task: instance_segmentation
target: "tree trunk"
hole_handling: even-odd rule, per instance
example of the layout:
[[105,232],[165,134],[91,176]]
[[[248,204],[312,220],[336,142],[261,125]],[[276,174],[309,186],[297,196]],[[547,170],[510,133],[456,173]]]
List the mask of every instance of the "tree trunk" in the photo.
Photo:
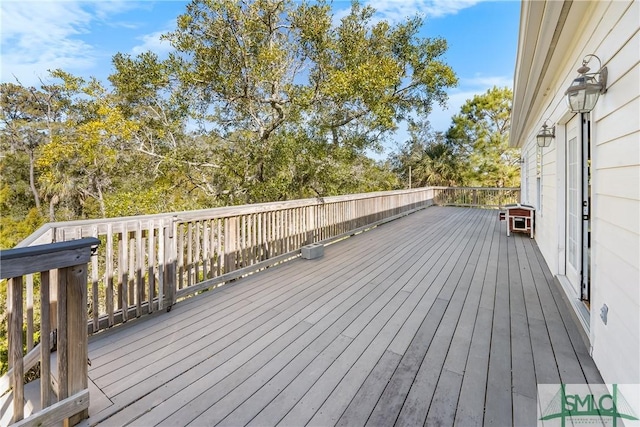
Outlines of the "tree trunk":
[[34,197],[36,207],[39,211],[40,207],[40,198],[37,190],[35,184],[35,158],[33,150],[29,150],[29,165],[30,169],[29,174],[29,179],[30,187]]
[[106,218],[106,209],[103,194],[101,187],[101,185],[96,185],[98,193],[98,196],[100,207],[102,218]]
[[56,195],[54,195],[51,199],[49,205],[49,221],[51,222],[55,222],[55,206],[58,202],[60,198]]

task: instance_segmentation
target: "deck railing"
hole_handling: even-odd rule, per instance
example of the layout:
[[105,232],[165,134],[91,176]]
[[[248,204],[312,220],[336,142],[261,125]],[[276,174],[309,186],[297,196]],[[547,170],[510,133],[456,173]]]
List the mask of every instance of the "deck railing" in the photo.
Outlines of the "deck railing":
[[[87,374],[87,294],[86,290],[87,276],[87,264],[99,241],[93,238],[42,245],[30,247],[0,251],[0,279],[8,279],[8,296],[7,301],[9,344],[9,371],[0,380],[0,396],[12,389],[12,422],[18,425],[54,425],[63,421],[67,425],[73,425],[88,416],[89,398]],[[41,410],[24,419],[24,373],[40,363],[40,404]],[[39,293],[40,342],[34,347],[34,279],[38,283]],[[53,346],[57,349],[57,374],[52,374],[50,353]],[[27,320],[27,354],[25,355],[23,337],[25,316]],[[29,279],[26,284],[27,297],[25,302],[23,279],[26,275]],[[25,304],[27,308],[26,317],[22,311]]]
[[439,205],[477,207],[499,208],[509,204],[518,203],[520,200],[520,188],[499,188],[463,187],[432,187],[435,195],[434,202]]
[[[297,256],[303,246],[341,237],[433,204],[447,205],[496,207],[519,201],[519,188],[470,188],[428,187],[422,188],[248,205],[173,213],[46,224],[18,245],[22,247],[48,243],[69,241],[87,237],[98,238],[101,244],[88,266],[88,330],[90,334],[143,315],[170,308],[177,300]],[[25,276],[27,301],[32,301],[33,276]],[[27,341],[32,340],[33,330],[27,330]],[[34,320],[27,318],[28,329]],[[33,313],[35,308],[30,306],[27,311]]]
[[[430,187],[410,190],[381,192],[220,208],[164,214],[46,224],[18,246],[68,241],[88,237],[98,238],[101,244],[88,266],[88,330],[90,334],[158,310],[167,310],[178,300],[299,255],[302,246],[342,237],[432,204],[435,193]],[[27,275],[26,282],[34,280]]]

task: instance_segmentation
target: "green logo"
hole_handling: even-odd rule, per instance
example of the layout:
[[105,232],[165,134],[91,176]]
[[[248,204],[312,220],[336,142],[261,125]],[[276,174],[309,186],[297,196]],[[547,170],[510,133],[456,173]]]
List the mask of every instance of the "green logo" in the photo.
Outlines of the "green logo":
[[562,427],[566,425],[568,419],[571,425],[582,424],[597,424],[617,426],[618,418],[637,422],[638,418],[631,406],[620,392],[617,384],[612,385],[611,393],[601,384],[601,390],[594,390],[595,386],[583,385],[572,385],[572,392],[567,391],[567,384],[562,384],[551,400],[539,419],[541,421],[559,420]]

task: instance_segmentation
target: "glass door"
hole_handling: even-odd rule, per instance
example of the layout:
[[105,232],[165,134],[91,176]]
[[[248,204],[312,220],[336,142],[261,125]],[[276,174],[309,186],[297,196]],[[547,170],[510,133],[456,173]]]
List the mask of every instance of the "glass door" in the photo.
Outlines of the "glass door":
[[581,163],[582,158],[581,123],[580,115],[576,115],[567,125],[566,133],[566,203],[566,276],[574,289],[576,295],[581,295],[582,282],[581,278],[582,262],[582,175]]

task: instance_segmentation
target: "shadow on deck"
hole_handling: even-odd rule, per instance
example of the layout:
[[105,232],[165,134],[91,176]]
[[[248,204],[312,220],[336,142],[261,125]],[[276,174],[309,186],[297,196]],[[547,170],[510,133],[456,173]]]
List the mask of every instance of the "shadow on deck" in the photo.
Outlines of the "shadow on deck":
[[314,260],[297,259],[177,304],[171,312],[151,316],[93,337],[89,342],[91,397],[90,418],[82,424],[127,425],[346,425],[531,425],[536,423],[536,384],[602,382],[534,241],[524,235],[506,236],[504,222],[498,222],[496,210],[432,207],[327,247],[324,257]]

